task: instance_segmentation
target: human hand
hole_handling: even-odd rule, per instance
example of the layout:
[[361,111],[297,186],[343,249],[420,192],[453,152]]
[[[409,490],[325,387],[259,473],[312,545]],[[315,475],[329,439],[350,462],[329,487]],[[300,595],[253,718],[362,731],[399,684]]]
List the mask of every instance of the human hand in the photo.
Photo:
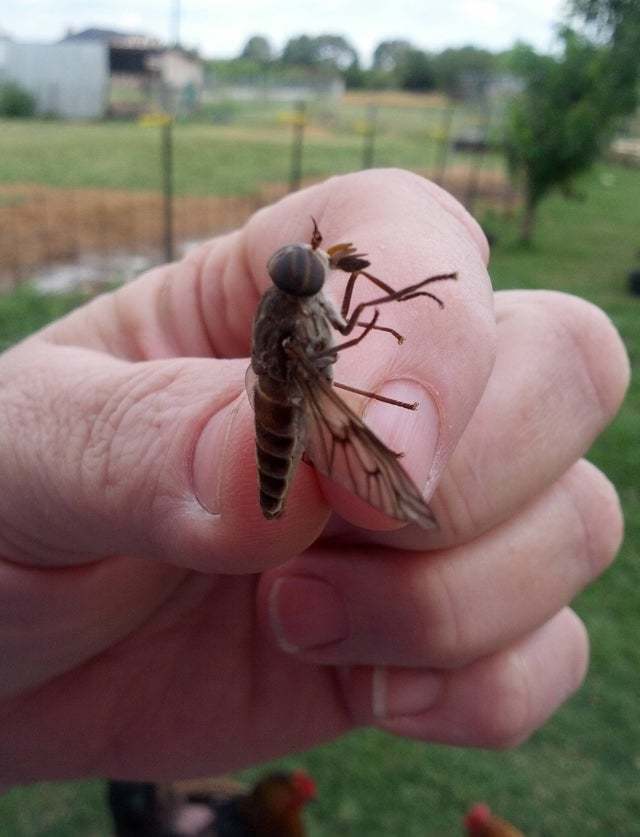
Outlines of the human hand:
[[[587,663],[587,640],[583,626],[567,605],[612,559],[622,535],[616,492],[595,468],[580,458],[618,409],[629,371],[621,341],[605,316],[591,305],[569,296],[543,292],[498,293],[494,302],[484,266],[487,247],[475,223],[444,192],[411,174],[385,171],[338,177],[257,213],[243,230],[206,244],[179,263],[165,266],[61,319],[0,357],[0,555],[0,783],[93,775],[154,779],[213,774],[314,745],[364,723],[425,740],[500,747],[524,739],[580,684]],[[281,244],[308,239],[311,214],[329,243],[351,239],[370,254],[375,273],[397,288],[437,272],[458,270],[460,280],[438,287],[445,311],[424,300],[384,307],[384,321],[407,337],[401,348],[385,334],[373,334],[338,360],[338,378],[349,384],[420,402],[416,414],[372,402],[366,420],[393,449],[405,451],[404,464],[430,499],[440,530],[378,529],[379,516],[301,464],[282,519],[264,521],[257,500],[252,413],[244,389],[251,321],[259,296],[268,284],[265,261]],[[337,300],[345,278],[333,275],[327,291]],[[351,523],[330,519],[331,506]]]

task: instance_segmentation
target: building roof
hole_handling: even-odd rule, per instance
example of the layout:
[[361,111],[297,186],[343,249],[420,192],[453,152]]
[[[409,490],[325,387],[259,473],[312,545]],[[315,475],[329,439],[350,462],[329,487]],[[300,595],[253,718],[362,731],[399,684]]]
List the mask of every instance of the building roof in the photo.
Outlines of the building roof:
[[94,41],[98,41],[113,46],[137,48],[158,48],[162,46],[161,42],[157,39],[140,33],[132,33],[115,30],[94,27],[75,32],[70,30],[61,42]]

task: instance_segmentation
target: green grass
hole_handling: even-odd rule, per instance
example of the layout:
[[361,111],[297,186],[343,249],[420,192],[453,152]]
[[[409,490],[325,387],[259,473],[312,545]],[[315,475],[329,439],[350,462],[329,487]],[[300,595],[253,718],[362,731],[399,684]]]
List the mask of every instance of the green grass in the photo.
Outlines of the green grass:
[[[631,390],[619,417],[596,444],[590,456],[609,476],[620,490],[627,522],[626,539],[618,561],[599,583],[578,598],[576,606],[591,631],[593,661],[585,687],[540,731],[517,751],[501,753],[462,750],[411,743],[371,731],[357,732],[335,743],[278,763],[305,766],[317,779],[321,798],[308,812],[312,837],[384,837],[423,837],[461,834],[460,815],[472,800],[483,799],[517,822],[529,837],[623,837],[640,833],[640,383],[640,299],[627,295],[624,279],[640,246],[640,172],[604,166],[584,181],[585,201],[572,203],[553,197],[542,208],[536,246],[525,250],[516,244],[514,224],[486,216],[484,224],[499,236],[490,271],[498,288],[554,288],[581,295],[606,309],[625,339],[635,372]],[[0,800],[0,833],[9,837],[74,837],[108,833],[98,782],[43,784],[14,791]],[[43,301],[25,290],[0,299],[0,332],[8,343],[78,301],[72,298]],[[244,774],[256,775],[263,767]]]
[[25,336],[41,328],[51,321],[62,316],[86,300],[86,296],[79,292],[75,293],[44,295],[38,292],[29,285],[23,285],[12,293],[0,296],[0,351],[4,350]]
[[[0,183],[34,183],[67,188],[101,188],[158,191],[161,187],[161,133],[160,128],[122,122],[86,124],[15,120],[0,122]],[[292,128],[275,118],[266,117],[258,125],[238,119],[231,125],[180,123],[174,127],[175,187],[177,194],[212,195],[253,194],[264,182],[287,182],[290,168]],[[356,110],[329,123],[331,130],[314,131],[313,120],[305,139],[303,159],[304,176],[308,177],[329,175],[358,169],[362,163],[364,138],[357,132],[359,119]],[[375,146],[375,164],[381,166],[391,165],[428,170],[433,168],[439,150],[432,133],[438,128],[424,115],[410,112],[396,124],[386,111]],[[468,157],[451,153],[449,165],[468,165]],[[485,164],[499,167],[497,157]],[[401,135],[398,125],[407,127]]]

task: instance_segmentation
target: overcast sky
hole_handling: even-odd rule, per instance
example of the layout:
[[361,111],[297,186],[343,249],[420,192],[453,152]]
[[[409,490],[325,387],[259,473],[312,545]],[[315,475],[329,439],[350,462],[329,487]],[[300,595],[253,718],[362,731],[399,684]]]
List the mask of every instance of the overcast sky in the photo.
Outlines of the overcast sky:
[[[59,39],[69,28],[77,29],[92,26],[142,32],[166,40],[170,37],[175,9],[180,7],[180,35],[184,45],[198,48],[205,57],[227,57],[237,55],[250,34],[265,34],[278,50],[289,37],[303,33],[313,34],[328,33],[345,35],[357,49],[366,63],[379,41],[394,38],[408,39],[421,48],[436,51],[446,47],[473,44],[495,50],[507,47],[519,38],[541,49],[549,49],[553,40],[554,25],[562,16],[565,0],[379,0],[221,0],[82,0],[16,0],[12,10],[0,12],[0,28],[19,41],[50,41]],[[8,7],[11,0],[2,0],[2,5]]]

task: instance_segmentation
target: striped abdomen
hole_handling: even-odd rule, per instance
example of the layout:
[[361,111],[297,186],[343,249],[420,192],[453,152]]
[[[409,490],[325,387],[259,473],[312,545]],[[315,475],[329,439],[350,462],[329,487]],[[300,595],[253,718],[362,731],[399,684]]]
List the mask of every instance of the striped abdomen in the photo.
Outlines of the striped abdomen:
[[299,404],[292,403],[289,396],[290,388],[263,375],[257,378],[254,395],[257,459],[260,503],[264,516],[268,519],[279,517],[282,513],[290,482],[299,461],[302,451],[302,412]]

